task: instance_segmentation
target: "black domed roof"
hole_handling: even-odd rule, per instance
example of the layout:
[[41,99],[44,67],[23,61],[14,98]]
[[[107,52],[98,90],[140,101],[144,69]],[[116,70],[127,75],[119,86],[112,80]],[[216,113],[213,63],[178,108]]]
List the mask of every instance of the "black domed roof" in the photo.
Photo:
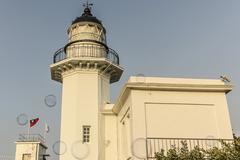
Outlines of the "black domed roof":
[[101,21],[97,19],[97,18],[92,15],[91,10],[89,7],[86,7],[84,10],[84,14],[83,12],[82,16],[76,18],[72,23],[73,24],[80,22],[92,22],[97,23],[101,25],[102,25]]

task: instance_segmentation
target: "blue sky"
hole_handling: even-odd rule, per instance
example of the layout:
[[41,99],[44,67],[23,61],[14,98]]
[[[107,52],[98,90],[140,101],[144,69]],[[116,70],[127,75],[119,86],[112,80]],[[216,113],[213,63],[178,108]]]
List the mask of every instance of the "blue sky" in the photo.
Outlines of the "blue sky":
[[[201,78],[219,78],[221,74],[227,75],[235,86],[233,91],[227,95],[233,131],[240,135],[240,73],[240,66],[239,62],[240,56],[240,1],[234,0],[203,0],[199,1],[189,0],[114,0],[91,0],[94,4],[93,14],[102,20],[107,32],[108,45],[119,53],[121,64],[125,70],[120,82],[112,85],[112,102],[116,99],[121,87],[130,75],[144,74],[146,76]],[[0,95],[0,105],[1,109],[0,116],[0,154],[15,155],[15,146],[14,141],[18,138],[18,134],[28,131],[26,127],[19,126],[16,121],[17,116],[22,113],[26,114],[29,118],[40,117],[40,123],[30,132],[39,132],[43,135],[44,121],[48,122],[51,128],[48,137],[49,154],[52,154],[52,146],[59,138],[60,117],[61,85],[51,80],[49,66],[52,62],[52,56],[57,49],[63,47],[67,41],[66,31],[72,20],[83,12],[82,1],[78,0],[43,0],[39,1],[25,0],[1,0],[0,5]],[[44,104],[44,97],[50,94],[57,96],[57,106],[50,108]]]

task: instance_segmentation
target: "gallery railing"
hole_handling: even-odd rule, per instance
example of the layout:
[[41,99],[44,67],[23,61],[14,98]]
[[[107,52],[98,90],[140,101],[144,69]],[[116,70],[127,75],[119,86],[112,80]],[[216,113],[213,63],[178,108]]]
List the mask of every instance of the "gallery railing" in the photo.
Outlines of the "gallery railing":
[[112,49],[105,46],[92,44],[88,43],[74,43],[58,50],[59,51],[55,52],[53,59],[53,63],[56,63],[68,58],[79,58],[83,57],[98,58],[105,58],[109,61],[114,64],[119,65],[119,57],[117,53],[113,50]]
[[19,134],[19,139],[17,140],[24,142],[41,142],[43,145],[45,143],[45,139],[39,134]]
[[196,146],[197,146],[202,149],[209,149],[214,147],[218,147],[218,148],[222,147],[223,143],[232,143],[233,141],[233,139],[210,139],[192,138],[147,138],[146,141],[146,147],[147,159],[155,159],[155,153],[159,152],[163,149],[165,152],[174,147],[177,149],[179,149],[183,147],[182,142],[185,142],[187,145],[189,150],[195,149],[193,148]]

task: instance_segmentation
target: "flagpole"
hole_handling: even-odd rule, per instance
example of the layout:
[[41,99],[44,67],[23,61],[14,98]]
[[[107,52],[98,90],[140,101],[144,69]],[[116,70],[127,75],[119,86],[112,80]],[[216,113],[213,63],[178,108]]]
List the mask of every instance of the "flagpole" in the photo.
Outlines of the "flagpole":
[[[28,139],[30,139],[30,125],[29,123],[28,126]],[[28,122],[30,123],[30,121]]]
[[46,141],[46,126],[47,124],[45,120],[44,133],[44,144]]

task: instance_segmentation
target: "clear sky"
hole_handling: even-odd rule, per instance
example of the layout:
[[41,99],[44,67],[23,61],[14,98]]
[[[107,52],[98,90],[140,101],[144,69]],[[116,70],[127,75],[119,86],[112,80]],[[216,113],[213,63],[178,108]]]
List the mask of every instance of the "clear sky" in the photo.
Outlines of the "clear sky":
[[[116,99],[121,87],[130,75],[144,74],[146,76],[202,78],[219,78],[221,74],[227,75],[235,86],[233,91],[227,95],[233,131],[240,135],[240,53],[240,1],[236,0],[124,0],[91,0],[94,4],[93,14],[101,19],[107,30],[108,45],[119,53],[121,65],[126,69],[120,81],[112,86],[112,102]],[[52,56],[57,49],[63,47],[67,41],[66,30],[72,21],[83,12],[82,1],[78,0],[41,0],[37,1],[29,0],[0,0],[0,105],[1,109],[0,116],[0,154],[15,155],[15,141],[18,137],[18,133],[27,133],[27,127],[18,125],[16,119],[22,112],[30,118],[40,117],[40,123],[30,132],[43,134],[44,122],[48,122],[50,126],[50,132],[47,136],[49,149],[49,153],[53,155],[52,146],[59,138],[60,118],[61,84],[51,80],[49,66],[52,62]],[[55,95],[57,99],[57,106],[50,108],[44,104],[44,98],[50,94]],[[56,159],[55,155],[49,159]]]

